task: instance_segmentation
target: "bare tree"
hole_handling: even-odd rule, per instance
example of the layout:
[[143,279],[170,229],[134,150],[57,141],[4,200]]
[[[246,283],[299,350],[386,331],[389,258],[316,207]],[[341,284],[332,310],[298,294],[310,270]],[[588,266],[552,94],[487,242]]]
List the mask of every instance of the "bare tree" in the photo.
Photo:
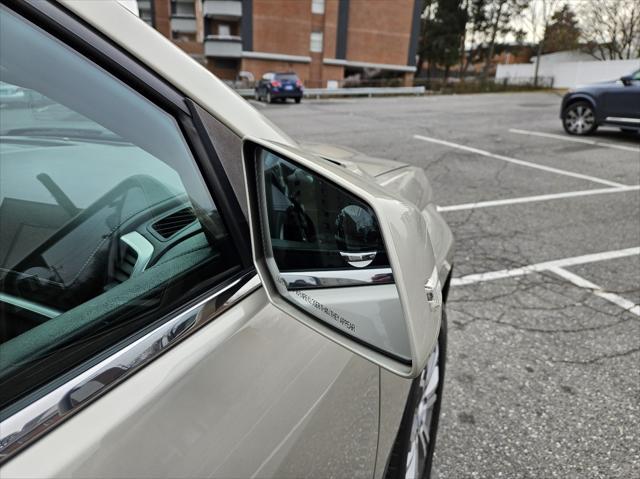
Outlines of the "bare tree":
[[486,0],[481,2],[475,1],[481,5],[477,15],[479,19],[476,31],[484,41],[483,44],[486,45],[485,56],[485,64],[482,73],[482,79],[485,80],[488,74],[489,69],[492,63],[495,50],[496,41],[499,36],[503,37],[509,33],[514,31],[512,23],[514,18],[521,14],[527,4],[527,0]]
[[539,73],[540,59],[543,50],[544,36],[552,16],[557,8],[558,4],[558,0],[535,0],[530,2],[526,10],[525,21],[528,25],[531,36],[532,43],[537,44],[537,50],[535,67],[534,72],[534,86],[537,86]]
[[588,52],[600,60],[613,59],[632,59],[640,56],[640,0],[600,0],[592,2],[584,2],[578,10],[583,34],[583,38],[586,42]]

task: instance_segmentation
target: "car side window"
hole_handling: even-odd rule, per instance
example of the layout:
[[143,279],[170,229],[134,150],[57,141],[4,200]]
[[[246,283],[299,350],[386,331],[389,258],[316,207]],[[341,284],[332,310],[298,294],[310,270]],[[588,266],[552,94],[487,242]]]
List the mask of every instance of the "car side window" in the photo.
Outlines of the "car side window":
[[167,315],[240,269],[238,255],[176,120],[128,86],[43,31],[2,7],[0,18],[0,408],[5,406]]

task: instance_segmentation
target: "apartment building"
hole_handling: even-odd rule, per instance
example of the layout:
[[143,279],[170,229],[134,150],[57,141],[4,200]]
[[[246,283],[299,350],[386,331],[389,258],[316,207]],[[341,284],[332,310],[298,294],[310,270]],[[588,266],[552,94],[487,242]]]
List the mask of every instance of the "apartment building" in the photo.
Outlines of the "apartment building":
[[222,79],[235,80],[252,76],[257,79],[268,71],[295,71],[307,87],[325,87],[353,76],[398,78],[407,85],[411,82],[416,68],[416,51],[420,25],[420,0],[138,0],[139,16]]

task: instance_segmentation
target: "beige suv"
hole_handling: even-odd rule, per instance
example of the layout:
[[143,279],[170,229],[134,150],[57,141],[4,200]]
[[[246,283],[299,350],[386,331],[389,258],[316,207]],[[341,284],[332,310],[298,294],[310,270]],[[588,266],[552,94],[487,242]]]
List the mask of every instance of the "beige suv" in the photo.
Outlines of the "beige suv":
[[22,91],[27,101],[0,108],[0,477],[225,477],[429,477],[442,391],[446,339],[445,300],[451,269],[452,235],[435,206],[423,170],[324,145],[302,147],[270,123],[210,73],[116,2],[27,0],[0,5],[0,81]]

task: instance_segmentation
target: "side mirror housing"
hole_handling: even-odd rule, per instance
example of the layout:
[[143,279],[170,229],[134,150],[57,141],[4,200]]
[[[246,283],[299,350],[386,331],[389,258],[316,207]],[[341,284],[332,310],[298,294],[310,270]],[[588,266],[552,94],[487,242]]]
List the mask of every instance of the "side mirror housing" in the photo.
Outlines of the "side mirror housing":
[[421,373],[436,343],[442,314],[442,294],[437,265],[429,237],[425,218],[415,206],[343,167],[283,145],[255,139],[245,139],[243,150],[254,262],[270,301],[277,307],[309,327],[355,353],[403,377],[412,378]]
[[630,75],[625,75],[620,78],[621,82],[626,86],[630,86],[632,83],[633,77]]

